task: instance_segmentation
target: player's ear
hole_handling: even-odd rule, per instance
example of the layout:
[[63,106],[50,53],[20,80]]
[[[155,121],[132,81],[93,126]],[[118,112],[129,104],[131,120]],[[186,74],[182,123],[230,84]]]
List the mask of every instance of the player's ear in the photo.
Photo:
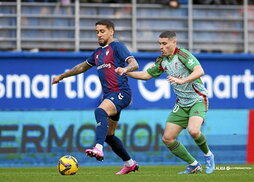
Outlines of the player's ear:
[[110,28],[110,35],[113,36],[114,35],[114,31],[113,28]]
[[177,43],[177,39],[173,39],[173,43],[176,44]]

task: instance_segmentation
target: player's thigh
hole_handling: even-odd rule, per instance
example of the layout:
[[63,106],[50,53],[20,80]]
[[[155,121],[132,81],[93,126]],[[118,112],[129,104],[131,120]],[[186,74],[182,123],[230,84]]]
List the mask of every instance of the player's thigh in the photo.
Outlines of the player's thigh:
[[188,127],[188,129],[189,133],[193,134],[197,133],[195,134],[198,134],[200,130],[204,120],[202,117],[198,116],[193,116],[189,118]]
[[99,104],[98,108],[102,108],[108,115],[109,116],[111,116],[117,114],[117,111],[115,106],[114,103],[107,99],[104,99],[100,105]]
[[111,103],[111,109],[113,110],[110,110],[115,112],[110,112],[109,116],[113,116],[116,115],[116,114],[121,112],[121,110],[125,108],[130,104],[131,100],[131,96],[130,92],[124,91],[120,92],[115,92],[111,93],[104,97],[103,103],[105,101],[107,101],[107,103]]
[[172,139],[172,141],[176,139],[179,134],[184,128],[179,125],[173,123],[167,122],[166,121],[166,126],[164,131],[163,138],[164,142],[166,140],[171,141]]
[[198,102],[192,106],[189,114],[190,116],[188,124],[188,129],[189,133],[193,136],[198,136],[200,132],[201,127],[205,119],[207,110],[206,106],[204,102]]
[[205,119],[207,110],[206,106],[204,102],[199,102],[195,104],[191,107],[189,114],[188,130],[200,130],[201,127]]

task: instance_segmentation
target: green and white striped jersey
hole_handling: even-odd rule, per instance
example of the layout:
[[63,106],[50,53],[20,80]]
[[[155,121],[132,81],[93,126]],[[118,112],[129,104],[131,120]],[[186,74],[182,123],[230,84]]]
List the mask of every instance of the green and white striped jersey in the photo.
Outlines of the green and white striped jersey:
[[[152,77],[157,78],[164,72],[169,76],[171,76],[179,78],[184,78],[189,76],[193,70],[193,69],[196,65],[200,65],[199,61],[188,51],[185,49],[180,48],[176,48],[173,55],[169,58],[167,57],[169,56],[162,56],[158,57],[155,63],[156,64],[147,70],[147,71]],[[176,84],[172,84],[173,89],[177,96],[177,101],[181,107],[189,107],[191,106],[197,102],[203,101],[207,104],[208,104],[207,97],[207,89],[205,88],[203,83],[200,78],[191,82],[180,85]]]

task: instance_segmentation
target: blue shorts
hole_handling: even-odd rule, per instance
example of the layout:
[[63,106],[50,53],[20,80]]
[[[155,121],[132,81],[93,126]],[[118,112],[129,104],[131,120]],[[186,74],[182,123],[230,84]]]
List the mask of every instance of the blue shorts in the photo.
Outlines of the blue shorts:
[[[122,91],[120,92],[114,92],[104,95],[103,99],[107,99],[111,101],[112,101],[116,108],[117,114],[118,115],[120,115],[121,110],[125,108],[130,105],[131,99],[131,92],[129,91]],[[119,120],[119,116],[115,117],[117,118],[111,117],[114,121],[118,121]]]

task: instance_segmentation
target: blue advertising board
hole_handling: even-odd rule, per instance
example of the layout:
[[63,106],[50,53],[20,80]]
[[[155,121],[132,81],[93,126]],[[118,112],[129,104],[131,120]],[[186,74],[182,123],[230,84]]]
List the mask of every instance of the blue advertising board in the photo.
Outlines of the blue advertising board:
[[[90,69],[84,74],[67,78],[57,85],[51,85],[52,76],[59,74],[85,60],[92,52],[76,53],[47,52],[37,53],[27,53],[23,52],[19,53],[1,52],[0,55],[0,110],[39,110],[52,109],[56,110],[77,109],[93,109],[99,105],[101,98],[101,86],[95,68]],[[206,74],[202,77],[209,94],[209,104],[210,108],[220,109],[231,108],[246,108],[244,109],[254,108],[254,55],[244,54],[196,54],[204,69]],[[166,75],[163,75],[159,78],[146,81],[137,80],[130,78],[129,82],[131,86],[133,94],[133,101],[130,109],[162,109],[171,108],[175,102],[175,96],[170,85],[166,80]],[[149,67],[160,53],[133,53],[138,61],[140,66],[139,70],[143,70]]]
[[[95,142],[95,131],[96,123],[93,110],[77,111],[66,111],[0,111],[0,167],[35,166],[55,166],[60,157],[67,154],[75,156],[78,160],[80,165],[85,166],[118,165],[122,165],[122,161],[117,155],[113,153],[110,147],[106,144],[104,150],[105,157],[103,162],[99,162],[92,158],[87,158],[83,150],[94,146]],[[153,109],[149,110],[123,110],[115,135],[120,138],[133,159],[137,160],[140,165],[177,165],[186,163],[174,156],[162,142],[162,137],[165,125],[165,120],[170,112],[168,109],[159,110]],[[223,110],[210,110],[207,114],[207,118],[203,127],[202,131],[206,136],[210,149],[215,154],[216,164],[233,164],[246,163],[246,148],[248,132],[248,110],[242,109],[231,109]],[[204,156],[188,132],[185,130],[179,135],[178,139],[200,163],[204,164]]]

